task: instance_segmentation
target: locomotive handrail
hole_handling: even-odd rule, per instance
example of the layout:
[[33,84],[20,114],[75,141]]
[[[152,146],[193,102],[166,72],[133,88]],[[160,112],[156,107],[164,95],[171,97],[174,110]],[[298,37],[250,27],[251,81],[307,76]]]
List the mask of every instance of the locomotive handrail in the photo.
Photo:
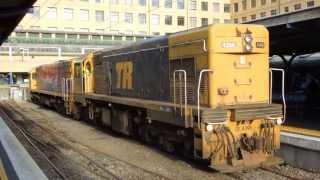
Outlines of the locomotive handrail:
[[198,128],[200,128],[200,90],[202,78],[203,73],[205,73],[209,72],[213,73],[213,70],[209,69],[202,69],[200,72],[199,77],[197,91],[197,109],[198,113],[197,111],[198,119]]
[[[177,70],[176,69],[173,73],[174,85],[174,104],[176,104],[176,96],[175,98],[176,92],[176,86],[175,79],[176,81],[175,77],[176,73],[180,73],[182,72],[184,76],[184,90],[185,100],[184,104],[186,105],[184,105],[185,111],[184,109],[185,116],[185,120],[187,116],[187,81],[186,83],[187,79],[187,74],[185,70],[181,69]],[[181,101],[182,99],[181,95],[181,91],[180,92],[180,107],[181,105],[180,109],[182,109],[182,105]],[[181,117],[182,115],[182,110],[181,112]],[[180,88],[181,89],[181,85]],[[175,108],[176,110],[176,107]]]
[[281,72],[282,76],[282,93],[283,109],[283,118],[282,123],[284,123],[286,119],[286,108],[285,91],[285,73],[284,69],[276,68],[271,68],[269,69],[270,75],[270,84],[269,101],[270,105],[272,102],[272,95],[273,79],[273,71],[277,71]]
[[62,87],[61,85],[62,90],[61,88],[62,92],[62,96],[64,101],[65,99],[65,78],[62,78],[61,82],[62,80]]

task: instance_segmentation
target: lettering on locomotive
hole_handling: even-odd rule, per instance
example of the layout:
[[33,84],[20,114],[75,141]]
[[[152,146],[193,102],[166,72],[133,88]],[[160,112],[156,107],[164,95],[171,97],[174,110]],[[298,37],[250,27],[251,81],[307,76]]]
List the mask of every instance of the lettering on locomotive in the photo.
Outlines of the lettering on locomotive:
[[133,88],[133,81],[132,77],[133,69],[133,65],[132,61],[126,61],[117,63],[116,62],[117,80],[117,86],[115,86],[119,89],[123,89],[132,90]]

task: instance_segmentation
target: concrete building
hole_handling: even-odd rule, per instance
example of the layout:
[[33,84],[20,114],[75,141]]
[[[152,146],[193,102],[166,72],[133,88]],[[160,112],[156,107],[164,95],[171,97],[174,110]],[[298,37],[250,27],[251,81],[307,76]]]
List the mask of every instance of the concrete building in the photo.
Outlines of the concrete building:
[[305,8],[309,8],[320,5],[320,0],[231,0],[232,8],[231,17],[233,22],[236,23],[245,23],[245,22],[268,17],[273,16],[284,13],[289,13],[289,12],[301,10]]
[[120,33],[130,35],[165,35],[163,34],[184,30],[209,24],[230,22],[230,7],[229,0],[139,0],[60,0],[56,1],[38,0],[30,11],[21,22],[18,28],[25,29],[41,30],[60,31],[66,31],[106,33],[118,34]]

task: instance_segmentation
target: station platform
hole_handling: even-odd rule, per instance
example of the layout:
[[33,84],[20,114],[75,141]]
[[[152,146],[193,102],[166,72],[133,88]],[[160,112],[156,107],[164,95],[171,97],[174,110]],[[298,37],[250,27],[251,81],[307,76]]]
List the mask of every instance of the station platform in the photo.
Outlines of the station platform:
[[286,162],[293,166],[303,169],[315,172],[320,172],[320,131],[301,128],[289,126],[282,126],[281,131],[281,148],[279,154]]
[[3,180],[11,179],[14,180],[33,180],[37,179],[42,180],[48,179],[36,163],[16,137],[14,133],[10,129],[0,116],[0,179]]

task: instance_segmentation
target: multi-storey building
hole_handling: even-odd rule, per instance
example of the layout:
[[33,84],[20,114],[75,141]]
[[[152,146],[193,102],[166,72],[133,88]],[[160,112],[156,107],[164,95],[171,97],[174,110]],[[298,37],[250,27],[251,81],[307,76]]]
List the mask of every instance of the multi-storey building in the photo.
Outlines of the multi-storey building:
[[276,15],[301,10],[305,8],[309,8],[320,5],[320,0],[231,0],[231,4],[232,8],[231,16],[234,23],[244,23],[250,21],[257,20],[255,19],[265,18]]
[[58,31],[66,31],[106,33],[116,34],[121,33],[131,35],[161,35],[174,32],[215,23],[219,23],[230,22],[230,7],[229,0],[56,0],[52,1],[42,0],[38,0],[30,11],[17,28],[24,29]]

